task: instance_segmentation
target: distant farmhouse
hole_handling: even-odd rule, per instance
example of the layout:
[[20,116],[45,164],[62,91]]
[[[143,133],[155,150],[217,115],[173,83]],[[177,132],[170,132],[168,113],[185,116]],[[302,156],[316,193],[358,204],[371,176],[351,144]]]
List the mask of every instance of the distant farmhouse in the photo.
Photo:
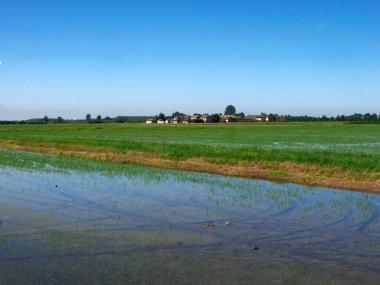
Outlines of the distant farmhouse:
[[196,113],[192,115],[188,115],[184,114],[175,116],[173,118],[159,119],[150,119],[146,120],[146,124],[155,124],[153,123],[161,124],[196,123],[210,123],[223,122],[227,123],[242,122],[246,121],[247,122],[270,122],[268,121],[285,122],[285,116],[283,115],[272,114],[268,115],[264,113],[257,115],[224,115],[220,113],[211,115],[207,114],[198,114]]
[[280,122],[285,122],[285,116],[283,115],[275,115],[275,121]]
[[202,115],[201,118],[204,122],[205,123],[212,123],[213,121],[213,120],[212,116],[208,115]]
[[267,122],[270,120],[268,115],[264,114],[260,114],[262,115],[249,115],[245,116],[245,120],[250,121]]
[[146,124],[150,124],[157,123],[157,120],[153,119],[148,119],[147,121],[146,119]]
[[242,121],[242,117],[235,115],[223,115],[225,116],[221,116],[220,121],[222,122],[231,123],[235,122]]
[[245,116],[244,120],[249,121],[266,122],[273,121],[280,122],[284,122],[285,120],[285,116],[283,115],[271,115],[261,114],[259,115],[249,115]]

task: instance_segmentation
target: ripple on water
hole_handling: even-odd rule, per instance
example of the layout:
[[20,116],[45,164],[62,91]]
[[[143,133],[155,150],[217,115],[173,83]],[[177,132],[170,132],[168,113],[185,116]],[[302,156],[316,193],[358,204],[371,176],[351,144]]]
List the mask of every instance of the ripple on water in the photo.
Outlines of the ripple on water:
[[[337,283],[358,282],[371,283],[379,278],[380,266],[379,262],[380,248],[377,241],[380,234],[379,211],[380,199],[378,195],[303,186],[294,184],[278,184],[267,181],[235,178],[205,174],[163,170],[145,167],[91,162],[84,160],[4,151],[0,151],[3,164],[0,168],[0,260],[3,266],[0,270],[0,277],[34,283],[55,280],[65,280],[63,276],[77,280],[104,280],[110,283],[157,281],[164,284],[170,280],[182,283],[190,276],[200,282],[209,283],[216,275],[224,277],[219,283],[230,283],[238,278],[247,283],[254,278],[263,283],[273,282],[287,275],[291,283],[305,283],[313,276],[315,283],[333,281]],[[201,224],[208,223],[214,226],[202,228]],[[255,254],[248,249],[257,247]],[[347,273],[348,268],[356,269]]]

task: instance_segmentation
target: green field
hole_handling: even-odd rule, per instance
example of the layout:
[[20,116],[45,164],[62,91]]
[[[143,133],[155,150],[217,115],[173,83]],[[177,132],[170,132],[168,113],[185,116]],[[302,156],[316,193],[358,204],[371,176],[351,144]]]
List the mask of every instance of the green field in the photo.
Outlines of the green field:
[[329,166],[337,166],[343,169],[353,169],[380,172],[380,124],[310,123],[284,123],[262,124],[254,123],[252,124],[218,124],[160,125],[130,124],[78,125],[34,125],[0,126],[0,141],[9,140],[28,145],[51,144],[94,146],[125,152],[131,150],[136,151],[151,152],[169,157],[174,160],[184,160],[190,158],[199,157],[225,164],[233,164],[238,160],[283,162],[288,161]]

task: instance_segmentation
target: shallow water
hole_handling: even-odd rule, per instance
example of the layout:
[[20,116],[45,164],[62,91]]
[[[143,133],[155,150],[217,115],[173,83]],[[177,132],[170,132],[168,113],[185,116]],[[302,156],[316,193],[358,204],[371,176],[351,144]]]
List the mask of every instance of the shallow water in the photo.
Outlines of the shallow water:
[[0,151],[0,284],[50,283],[81,284],[137,284],[321,284],[378,284],[380,280],[380,221],[379,216],[380,196],[369,194],[323,188],[315,188],[292,184],[277,184],[266,181],[225,177],[221,176],[97,162],[71,158],[6,151]]

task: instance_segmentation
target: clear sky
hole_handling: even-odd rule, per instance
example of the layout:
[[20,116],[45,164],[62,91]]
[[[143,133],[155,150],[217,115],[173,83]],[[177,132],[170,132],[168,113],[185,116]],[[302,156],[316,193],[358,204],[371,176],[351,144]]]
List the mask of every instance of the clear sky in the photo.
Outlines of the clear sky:
[[177,110],[186,113],[204,113],[223,112],[226,104],[233,104],[240,111],[250,114],[261,112],[298,115],[347,114],[358,112],[380,113],[380,0],[276,0],[229,0],[171,0],[123,0],[0,0],[0,59],[5,61],[0,67],[0,119],[23,119],[43,116],[71,118],[84,118],[86,113],[104,116],[157,114],[161,111],[168,115]]

